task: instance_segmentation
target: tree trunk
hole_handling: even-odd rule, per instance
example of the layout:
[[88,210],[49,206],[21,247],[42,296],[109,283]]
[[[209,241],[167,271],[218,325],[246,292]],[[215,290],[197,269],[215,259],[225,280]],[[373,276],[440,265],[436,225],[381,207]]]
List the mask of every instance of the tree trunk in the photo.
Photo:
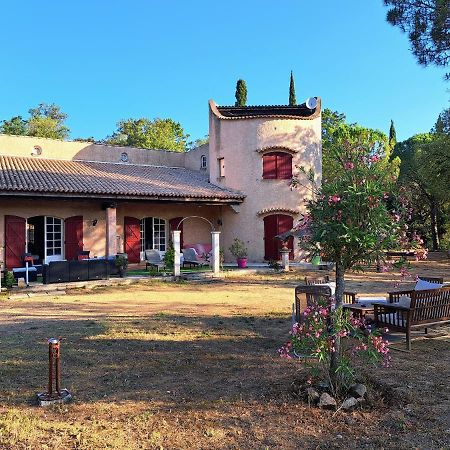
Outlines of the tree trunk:
[[431,216],[431,223],[432,243],[432,247],[433,251],[437,251],[439,249],[440,241],[439,243],[438,224],[438,206],[437,202],[434,198],[432,199],[431,200],[430,208]]
[[[339,367],[341,348],[341,338],[335,335],[334,327],[334,323],[331,323],[331,333],[335,340],[334,350],[331,354],[330,363],[330,378],[333,385],[334,390],[338,384],[338,376],[337,368]],[[343,300],[343,295],[345,284],[344,278],[345,270],[341,262],[336,262],[336,278],[335,305],[336,309],[338,308],[342,308]]]
[[336,304],[336,308],[342,306],[343,293],[345,288],[344,274],[345,272],[343,265],[339,262],[337,262],[336,265],[336,289],[335,294]]

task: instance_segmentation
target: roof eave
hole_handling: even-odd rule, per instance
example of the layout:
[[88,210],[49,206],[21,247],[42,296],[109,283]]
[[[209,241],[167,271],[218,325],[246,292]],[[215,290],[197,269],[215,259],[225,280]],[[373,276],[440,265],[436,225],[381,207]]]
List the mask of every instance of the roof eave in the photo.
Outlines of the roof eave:
[[112,194],[82,193],[52,192],[30,191],[0,191],[0,197],[41,197],[59,199],[59,198],[70,199],[90,199],[113,200],[127,200],[150,201],[197,203],[234,204],[238,204],[244,201],[245,196],[239,197],[222,198],[218,197],[194,197],[172,196],[150,196],[128,195]]

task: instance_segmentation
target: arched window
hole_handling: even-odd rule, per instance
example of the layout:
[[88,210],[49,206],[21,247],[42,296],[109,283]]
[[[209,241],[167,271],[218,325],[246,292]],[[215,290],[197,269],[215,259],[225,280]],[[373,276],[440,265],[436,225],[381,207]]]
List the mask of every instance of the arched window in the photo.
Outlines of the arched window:
[[206,169],[207,167],[207,160],[206,155],[202,155],[201,158],[201,164],[200,168],[202,169]]
[[263,179],[292,179],[292,155],[287,153],[281,152],[270,152],[263,155]]

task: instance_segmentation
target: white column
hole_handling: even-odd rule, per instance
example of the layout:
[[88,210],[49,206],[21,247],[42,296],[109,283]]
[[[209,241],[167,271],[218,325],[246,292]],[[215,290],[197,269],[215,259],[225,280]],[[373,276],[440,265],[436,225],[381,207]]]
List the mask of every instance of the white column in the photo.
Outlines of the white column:
[[174,249],[174,276],[180,276],[181,272],[180,256],[181,256],[180,246],[181,242],[181,230],[174,230],[173,233],[173,240],[172,238]]
[[218,231],[213,231],[211,232],[212,240],[212,255],[211,259],[212,265],[212,269],[214,274],[218,274],[220,271],[220,247],[219,243],[220,237],[220,232]]
[[283,271],[288,272],[289,270],[289,256],[290,250],[288,249],[282,249],[280,250],[282,263]]
[[108,206],[106,209],[106,256],[112,256],[117,254],[117,240],[116,236],[117,232],[117,228],[116,207]]

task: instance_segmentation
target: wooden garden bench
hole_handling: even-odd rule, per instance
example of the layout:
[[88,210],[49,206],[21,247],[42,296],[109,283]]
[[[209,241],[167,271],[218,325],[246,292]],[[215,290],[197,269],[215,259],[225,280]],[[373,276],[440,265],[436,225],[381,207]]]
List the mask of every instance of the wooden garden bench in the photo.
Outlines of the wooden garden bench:
[[407,349],[411,351],[411,330],[424,329],[427,333],[427,328],[444,325],[450,323],[450,287],[445,287],[438,289],[415,291],[409,291],[407,296],[401,297],[398,302],[385,305],[374,304],[374,316],[376,327],[386,327],[390,330],[404,332],[406,333],[406,339]]
[[[400,298],[406,296],[410,296],[411,292],[415,291],[417,289],[415,288],[413,289],[390,292],[388,293],[389,297],[389,303],[398,303]],[[441,288],[445,280],[441,277],[433,277],[419,276],[416,285],[417,286],[419,281],[424,281],[440,286],[436,286],[436,288]]]
[[408,257],[412,258],[416,258],[417,254],[417,252],[412,250],[410,251],[404,250],[406,251],[386,251],[385,254],[387,257],[396,258],[402,258],[407,259]]

